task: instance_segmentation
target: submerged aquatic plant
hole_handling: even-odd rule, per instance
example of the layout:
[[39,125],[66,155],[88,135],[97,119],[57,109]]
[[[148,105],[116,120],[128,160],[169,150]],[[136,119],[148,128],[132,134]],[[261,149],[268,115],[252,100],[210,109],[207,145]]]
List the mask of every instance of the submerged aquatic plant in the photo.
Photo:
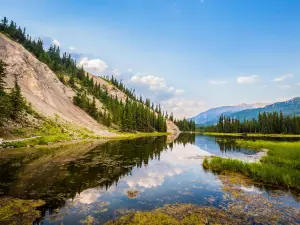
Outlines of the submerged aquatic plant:
[[235,218],[231,215],[222,210],[216,208],[210,207],[199,207],[195,205],[191,204],[177,204],[173,205],[166,205],[162,208],[159,208],[150,212],[141,212],[139,211],[122,217],[117,220],[107,222],[106,225],[168,225],[187,225],[210,224],[242,224],[242,220]]
[[1,197],[0,200],[0,224],[4,224],[17,225],[19,224],[26,225],[32,224],[32,221],[39,217],[40,217],[40,213],[36,208],[45,204],[45,202],[41,200],[25,200],[8,197]]

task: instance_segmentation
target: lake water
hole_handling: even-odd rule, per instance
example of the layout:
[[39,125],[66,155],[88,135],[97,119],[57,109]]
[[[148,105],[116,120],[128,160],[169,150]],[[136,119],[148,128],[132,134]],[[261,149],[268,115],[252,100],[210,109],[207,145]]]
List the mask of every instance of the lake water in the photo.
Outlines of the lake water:
[[276,219],[282,223],[296,224],[300,222],[300,201],[299,194],[284,190],[272,189],[246,182],[230,183],[237,176],[229,175],[219,175],[202,169],[202,156],[216,155],[224,157],[237,158],[250,162],[258,152],[236,147],[234,139],[217,138],[192,134],[182,134],[173,143],[167,143],[167,137],[156,137],[107,142],[96,146],[91,144],[73,146],[72,149],[44,150],[39,153],[32,152],[26,155],[17,154],[1,160],[0,167],[0,190],[1,196],[8,196],[25,199],[43,199],[47,204],[40,208],[43,216],[33,223],[38,224],[82,224],[88,215],[97,219],[97,224],[103,224],[108,221],[137,210],[151,210],[166,204],[181,203],[191,203],[203,206],[208,206],[234,211],[246,209],[253,221],[268,221],[270,216],[279,215]]

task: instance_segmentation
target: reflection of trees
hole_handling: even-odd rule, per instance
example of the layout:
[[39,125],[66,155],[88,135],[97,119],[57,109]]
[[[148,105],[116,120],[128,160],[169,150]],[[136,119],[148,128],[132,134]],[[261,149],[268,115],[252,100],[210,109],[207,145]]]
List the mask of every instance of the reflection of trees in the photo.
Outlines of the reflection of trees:
[[[66,162],[65,165],[53,163],[48,165],[46,169],[42,168],[32,171],[30,169],[30,174],[26,174],[26,168],[31,166],[24,164],[24,160],[20,157],[17,163],[13,160],[8,161],[4,164],[0,164],[1,183],[9,183],[8,189],[1,189],[5,195],[27,199],[42,199],[46,201],[46,205],[41,209],[44,213],[47,208],[50,212],[54,209],[65,205],[65,199],[73,198],[83,190],[95,187],[104,188],[108,188],[112,185],[117,183],[122,177],[130,173],[134,167],[141,167],[148,164],[149,161],[155,158],[160,159],[160,154],[166,147],[166,137],[153,137],[149,138],[142,138],[130,140],[126,140],[107,142],[92,149],[86,152],[76,159],[70,162]],[[22,187],[18,187],[19,182],[26,185]],[[5,174],[10,178],[6,180]],[[53,153],[49,151],[50,156]],[[16,175],[23,174],[19,177]],[[14,164],[18,164],[17,168]]]
[[231,139],[232,140],[228,139],[222,139],[216,138],[215,141],[219,146],[221,152],[236,151],[240,151],[241,149],[242,148],[238,147],[235,141]]
[[[194,133],[182,133],[177,137],[179,138],[175,139],[174,143],[179,144],[183,144],[184,146],[189,143],[190,144],[195,144],[195,140],[196,134]],[[172,142],[171,144],[173,144]],[[173,148],[173,145],[172,146]]]
[[166,147],[166,137],[159,137],[155,138],[143,138],[131,140],[124,140],[116,142],[109,142],[95,148],[87,153],[85,158],[74,161],[68,164],[67,169],[70,175],[66,177],[68,182],[70,181],[69,187],[73,190],[73,197],[75,197],[76,193],[88,188],[95,187],[103,187],[108,188],[112,185],[117,183],[121,177],[129,174],[134,167],[141,167],[148,164],[149,161],[155,158],[160,159],[160,154]]

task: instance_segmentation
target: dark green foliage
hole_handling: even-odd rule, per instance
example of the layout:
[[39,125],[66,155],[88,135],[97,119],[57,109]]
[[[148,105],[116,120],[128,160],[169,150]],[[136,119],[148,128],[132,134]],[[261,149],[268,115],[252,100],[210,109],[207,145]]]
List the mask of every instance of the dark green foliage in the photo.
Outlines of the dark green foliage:
[[20,86],[19,87],[17,76],[15,76],[15,82],[14,87],[10,92],[8,95],[5,91],[5,87],[6,83],[5,83],[4,79],[6,76],[6,67],[5,63],[1,60],[0,61],[0,113],[0,125],[3,125],[4,121],[5,121],[10,118],[14,120],[17,120],[21,115],[24,110],[29,110],[31,106],[27,106],[25,101],[23,97],[22,96]]
[[6,95],[5,94],[5,90],[4,92],[5,87],[5,83],[4,79],[6,78],[6,65],[1,59],[0,61],[0,96]]
[[5,88],[5,82],[4,80],[6,76],[6,65],[1,59],[0,62],[0,126],[7,117],[9,112],[10,104],[8,97],[5,92],[4,90]]
[[20,117],[21,114],[24,109],[25,109],[26,103],[23,97],[22,97],[20,85],[19,87],[18,82],[17,76],[15,76],[15,82],[14,87],[11,91],[9,95],[10,103],[11,104],[10,113],[11,118],[15,120]]
[[[176,120],[175,118],[174,122],[178,127],[180,131],[195,131],[196,127],[196,125],[194,121],[192,120],[189,121],[184,118],[183,120]],[[172,119],[173,119],[173,115],[171,114],[172,115]]]
[[204,130],[209,132],[232,133],[252,133],[275,134],[300,134],[300,117],[296,116],[297,115],[291,116],[284,116],[282,112],[278,113],[277,112],[269,113],[264,112],[264,113],[258,115],[258,119],[245,120],[241,123],[239,119],[227,117],[222,115],[220,116],[219,121],[217,125],[204,128]]

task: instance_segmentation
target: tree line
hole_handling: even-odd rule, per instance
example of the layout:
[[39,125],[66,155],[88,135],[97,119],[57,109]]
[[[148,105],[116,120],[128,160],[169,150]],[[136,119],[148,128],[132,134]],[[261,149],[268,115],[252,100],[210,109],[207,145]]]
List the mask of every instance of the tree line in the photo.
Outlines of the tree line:
[[259,114],[257,119],[253,118],[252,120],[245,120],[242,122],[237,118],[233,118],[221,115],[217,124],[213,126],[209,126],[204,128],[203,127],[204,131],[210,132],[233,133],[252,133],[275,134],[300,134],[300,117],[295,115],[291,116],[284,116],[283,112],[278,112],[274,111],[276,112],[268,113],[264,112]]
[[[185,131],[194,132],[196,128],[196,125],[194,121],[192,120],[188,121],[188,120],[184,118],[185,119],[180,120],[176,120],[175,118],[174,122],[177,126],[180,129],[178,130]],[[173,119],[173,115],[171,119],[172,121]]]
[[[1,21],[0,26],[0,31],[15,41],[21,44],[41,61],[48,65],[49,67],[63,83],[72,87],[77,93],[73,100],[75,104],[84,110],[94,118],[108,126],[116,125],[120,130],[129,132],[136,131],[151,132],[155,131],[164,132],[167,130],[166,121],[169,117],[167,113],[162,111],[160,105],[155,105],[148,99],[144,100],[141,96],[137,97],[134,90],[126,88],[122,81],[118,81],[113,75],[110,79],[109,77],[104,78],[126,94],[128,97],[125,101],[110,95],[105,87],[95,82],[93,78],[88,76],[82,67],[78,67],[76,60],[73,59],[70,54],[66,52],[61,55],[60,47],[52,44],[46,51],[43,46],[43,42],[39,37],[37,41],[26,33],[26,28],[22,28],[13,21],[9,21],[5,16]],[[175,121],[180,130],[187,131],[194,130],[195,125],[189,122],[184,119]],[[96,108],[96,99],[100,100],[105,106],[104,112]],[[173,115],[170,115],[170,118],[173,122]],[[68,80],[64,79],[67,74]],[[79,88],[76,84],[80,84]],[[92,99],[88,96],[92,96]]]

